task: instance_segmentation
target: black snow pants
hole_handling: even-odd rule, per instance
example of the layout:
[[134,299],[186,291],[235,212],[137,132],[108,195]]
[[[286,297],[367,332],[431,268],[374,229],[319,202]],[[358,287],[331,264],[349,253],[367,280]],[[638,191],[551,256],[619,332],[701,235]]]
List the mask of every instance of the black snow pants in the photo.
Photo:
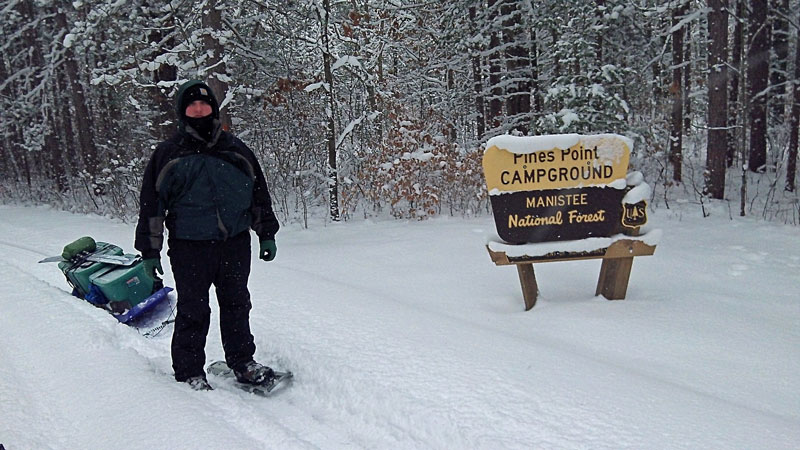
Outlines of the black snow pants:
[[177,290],[177,311],[171,349],[174,372],[176,381],[184,381],[188,378],[204,374],[205,346],[210,323],[209,288],[215,285],[220,314],[219,320],[222,342],[227,364],[231,367],[241,366],[254,358],[255,346],[249,323],[249,313],[251,309],[250,295],[247,286],[250,269],[250,235],[248,230],[224,241],[198,241],[170,239],[168,253]]

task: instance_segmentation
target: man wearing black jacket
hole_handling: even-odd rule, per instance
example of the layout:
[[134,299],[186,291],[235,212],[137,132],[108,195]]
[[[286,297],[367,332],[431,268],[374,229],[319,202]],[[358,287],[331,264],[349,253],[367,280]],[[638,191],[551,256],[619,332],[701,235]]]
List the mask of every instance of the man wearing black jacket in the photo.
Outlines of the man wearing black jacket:
[[226,360],[240,382],[261,383],[274,377],[273,370],[254,361],[255,345],[249,326],[250,296],[247,286],[250,270],[250,229],[254,230],[260,241],[259,258],[271,262],[276,254],[275,235],[279,228],[262,170],[252,151],[241,141],[220,127],[218,103],[209,87],[201,81],[191,80],[180,87],[176,99],[179,130],[174,136],[158,145],[145,169],[140,199],[140,209],[134,247],[141,252],[148,275],[164,274],[160,261],[164,224],[169,232],[168,252],[178,296],[177,312],[171,348],[175,379],[199,390],[211,390],[204,373],[206,339],[210,322],[209,288],[215,285],[220,314],[221,337]]

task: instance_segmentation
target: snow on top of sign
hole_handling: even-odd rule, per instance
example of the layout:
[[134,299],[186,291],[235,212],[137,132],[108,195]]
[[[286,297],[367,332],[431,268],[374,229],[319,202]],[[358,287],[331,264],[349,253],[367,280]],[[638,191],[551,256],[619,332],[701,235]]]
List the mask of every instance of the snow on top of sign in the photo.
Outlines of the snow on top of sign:
[[646,183],[642,183],[632,188],[629,192],[628,191],[625,195],[622,200],[623,204],[635,204],[648,199],[651,195],[652,191],[650,186]]
[[644,180],[643,174],[639,171],[634,171],[626,174],[626,184],[629,186],[637,186],[643,182]]
[[631,236],[622,234],[618,234],[610,237],[598,237],[569,241],[557,241],[537,243],[519,244],[521,245],[508,244],[503,241],[496,235],[489,237],[487,244],[490,250],[497,252],[504,252],[509,257],[522,257],[524,256],[535,257],[543,256],[555,252],[590,252],[608,247],[615,242],[624,239],[641,241],[650,246],[654,246],[658,244],[663,233],[661,229],[653,229],[645,234],[638,236]]
[[626,145],[629,153],[633,146],[632,140],[623,136],[612,134],[602,134],[598,135],[592,135],[582,136],[583,146],[586,148],[596,148],[597,152],[598,161],[603,162],[608,161],[617,162],[622,158],[626,156],[622,147],[617,143],[621,141]]
[[633,187],[629,192],[627,192],[623,199],[623,204],[634,204],[649,199],[652,193],[652,189],[644,180],[643,174],[639,171],[632,171],[626,175],[626,185]]
[[546,135],[518,137],[520,136],[503,135],[497,136],[489,139],[486,145],[487,149],[494,146],[516,154],[525,154],[545,150],[550,150],[554,148],[558,148],[565,149],[573,146],[579,142],[581,135],[577,134],[563,134],[561,135]]
[[[627,184],[624,179],[620,178],[613,181],[612,182],[605,185],[592,185],[595,186],[599,186],[601,187],[606,186],[617,189],[625,189],[627,185]],[[578,187],[582,187],[584,186],[580,186]]]
[[550,150],[554,148],[565,149],[572,147],[582,140],[583,140],[586,146],[598,145],[598,154],[610,156],[609,152],[611,152],[616,156],[618,149],[610,144],[614,141],[608,138],[616,138],[621,140],[627,145],[629,150],[633,148],[633,141],[627,137],[615,134],[582,135],[578,134],[560,134],[556,135],[521,136],[502,135],[491,138],[487,141],[486,150],[494,146],[516,154],[527,154],[542,151]]

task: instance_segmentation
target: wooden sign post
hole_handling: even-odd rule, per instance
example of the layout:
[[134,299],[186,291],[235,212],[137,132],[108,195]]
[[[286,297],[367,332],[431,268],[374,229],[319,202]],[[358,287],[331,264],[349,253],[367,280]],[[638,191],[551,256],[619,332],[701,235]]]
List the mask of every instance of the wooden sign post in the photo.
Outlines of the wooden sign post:
[[483,157],[484,173],[489,191],[499,242],[491,242],[486,246],[495,265],[517,265],[527,311],[534,306],[539,292],[533,267],[534,263],[588,259],[604,259],[595,293],[609,299],[624,299],[634,256],[653,255],[659,233],[638,236],[640,227],[646,223],[646,202],[650,189],[639,172],[627,173],[632,140],[613,134],[595,135],[571,134],[527,137],[501,136],[490,139]]

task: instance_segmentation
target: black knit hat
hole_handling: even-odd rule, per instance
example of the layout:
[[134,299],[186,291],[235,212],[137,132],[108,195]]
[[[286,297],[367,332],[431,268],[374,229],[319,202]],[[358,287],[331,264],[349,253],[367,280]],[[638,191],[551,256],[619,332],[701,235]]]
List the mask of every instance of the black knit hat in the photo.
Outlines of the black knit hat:
[[176,111],[179,119],[185,118],[186,107],[194,101],[201,100],[209,104],[212,108],[212,118],[219,118],[219,107],[217,101],[208,85],[198,80],[190,80],[182,85],[179,89],[176,101]]

